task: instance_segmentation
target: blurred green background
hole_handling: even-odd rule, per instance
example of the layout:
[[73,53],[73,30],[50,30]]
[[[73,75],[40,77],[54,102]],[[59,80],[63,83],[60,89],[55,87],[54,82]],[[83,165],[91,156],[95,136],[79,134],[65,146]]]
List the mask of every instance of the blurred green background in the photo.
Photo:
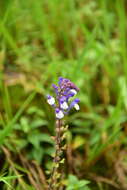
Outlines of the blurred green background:
[[[127,4],[126,0],[34,0],[1,0],[0,3],[0,147],[0,190],[43,190],[46,182],[45,178],[49,177],[47,170],[51,169],[52,161],[52,154],[54,151],[54,143],[51,137],[54,133],[55,120],[53,111],[47,103],[45,97],[49,93],[53,95],[51,84],[56,83],[59,76],[68,78],[77,85],[80,89],[78,96],[81,100],[80,104],[81,110],[78,112],[73,112],[65,119],[69,126],[67,137],[66,163],[64,167],[65,180],[63,182],[65,189],[80,190],[127,190],[127,85]],[[90,184],[85,187],[81,185],[82,180],[89,180]]]

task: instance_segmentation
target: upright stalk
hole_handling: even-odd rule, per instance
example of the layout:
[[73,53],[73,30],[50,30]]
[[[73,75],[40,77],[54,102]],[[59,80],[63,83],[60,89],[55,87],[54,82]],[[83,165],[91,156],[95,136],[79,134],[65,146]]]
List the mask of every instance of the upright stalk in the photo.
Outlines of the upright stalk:
[[50,181],[49,186],[49,190],[55,190],[59,189],[59,187],[61,175],[59,172],[61,171],[59,171],[60,169],[60,163],[62,159],[61,154],[62,156],[63,150],[62,144],[63,136],[63,131],[64,131],[62,126],[62,122],[61,120],[57,120],[56,123],[56,129],[55,144],[55,155],[53,161],[53,169],[52,169]]
[[74,97],[77,93],[79,90],[74,83],[73,83],[68,79],[61,77],[59,77],[58,87],[54,84],[51,85],[54,89],[56,96],[56,98],[52,97],[54,96],[47,95],[47,102],[53,107],[55,111],[56,121],[56,126],[55,145],[55,154],[53,162],[53,168],[51,174],[51,176],[49,182],[49,190],[59,190],[62,188],[61,181],[62,173],[60,170],[60,164],[64,163],[64,159],[62,159],[62,155],[63,151],[65,148],[64,143],[62,142],[65,137],[65,133],[67,129],[67,127],[63,127],[62,124],[62,120],[60,119],[63,119],[65,115],[67,115],[72,108],[74,108],[77,110],[79,110],[79,105],[77,104],[81,101],[77,98],[76,98],[70,101],[70,98]]

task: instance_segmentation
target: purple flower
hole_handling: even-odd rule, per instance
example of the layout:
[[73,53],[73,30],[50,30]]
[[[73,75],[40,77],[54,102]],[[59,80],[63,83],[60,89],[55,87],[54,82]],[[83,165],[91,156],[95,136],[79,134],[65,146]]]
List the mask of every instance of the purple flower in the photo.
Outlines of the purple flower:
[[78,103],[81,101],[77,98],[73,100],[70,105],[70,108],[74,108],[73,107],[77,110],[79,110],[80,109]]
[[[52,86],[56,94],[56,101],[55,99],[55,98],[49,95],[47,97],[47,102],[52,106],[55,108],[55,114],[57,119],[62,119],[66,113],[67,114],[68,114],[70,110],[74,107],[77,111],[78,110],[80,109],[78,103],[81,101],[77,98],[71,101],[69,100],[76,95],[79,90],[80,89],[68,79],[61,77],[59,77],[58,86],[57,86],[54,84],[52,84]],[[56,105],[55,103],[56,102]]]
[[51,95],[47,95],[47,101],[50,105],[54,105],[55,103],[55,101],[54,97],[50,96]]
[[58,108],[55,109],[56,115],[57,120],[58,119],[62,119],[64,117],[64,113],[62,112],[63,111]]

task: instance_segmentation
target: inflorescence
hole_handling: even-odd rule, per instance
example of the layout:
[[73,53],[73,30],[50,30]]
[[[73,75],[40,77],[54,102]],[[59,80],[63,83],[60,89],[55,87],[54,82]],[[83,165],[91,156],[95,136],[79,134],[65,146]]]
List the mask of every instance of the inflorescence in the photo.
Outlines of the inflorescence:
[[53,87],[56,94],[56,98],[52,97],[54,96],[47,95],[47,100],[48,104],[50,104],[55,110],[55,114],[57,119],[62,119],[65,115],[69,113],[69,112],[73,107],[77,110],[79,110],[80,109],[78,103],[81,101],[77,98],[75,98],[75,99],[71,101],[70,99],[76,95],[79,90],[70,80],[62,77],[59,77],[59,79],[58,86],[57,86],[54,84],[52,84],[52,88]]

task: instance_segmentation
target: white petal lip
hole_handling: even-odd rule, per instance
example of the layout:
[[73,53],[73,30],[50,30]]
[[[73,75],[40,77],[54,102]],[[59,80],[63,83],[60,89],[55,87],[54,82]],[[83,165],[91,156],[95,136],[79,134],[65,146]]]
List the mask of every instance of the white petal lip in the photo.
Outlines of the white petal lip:
[[75,104],[74,107],[76,110],[79,110],[80,108],[78,104]]
[[67,108],[68,110],[68,105],[65,101],[64,103],[60,104],[61,108],[66,110]]
[[60,110],[57,114],[56,112],[56,116],[58,119],[62,119],[64,116],[63,112]]
[[70,92],[74,93],[76,96],[77,92],[75,89],[74,89],[71,89]]
[[51,105],[54,105],[55,104],[55,100],[52,96],[51,98],[46,101]]

